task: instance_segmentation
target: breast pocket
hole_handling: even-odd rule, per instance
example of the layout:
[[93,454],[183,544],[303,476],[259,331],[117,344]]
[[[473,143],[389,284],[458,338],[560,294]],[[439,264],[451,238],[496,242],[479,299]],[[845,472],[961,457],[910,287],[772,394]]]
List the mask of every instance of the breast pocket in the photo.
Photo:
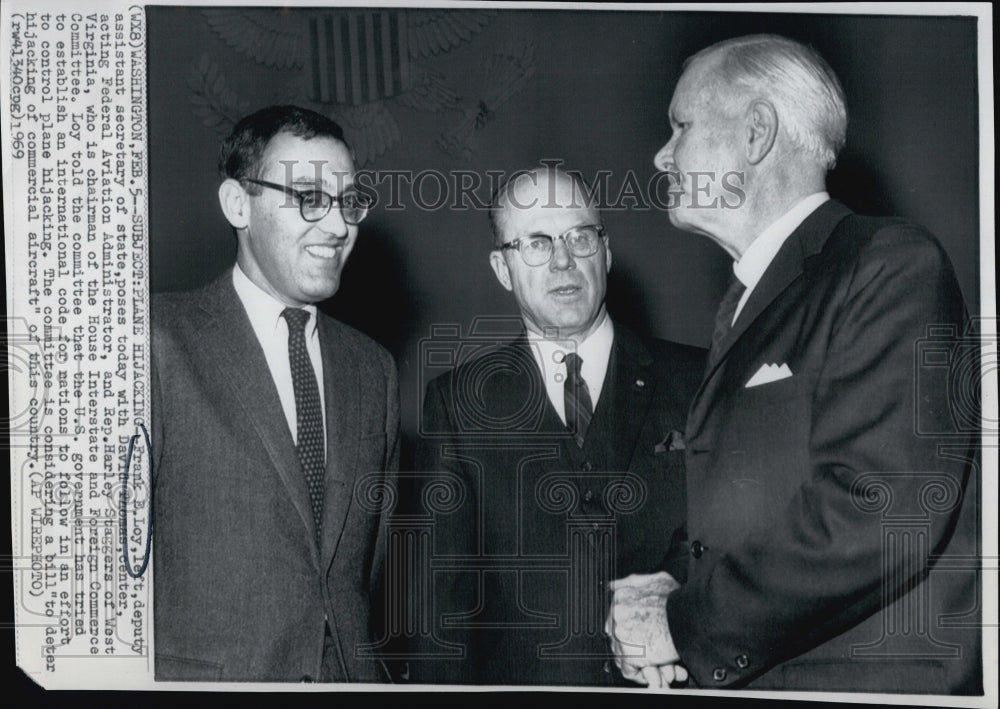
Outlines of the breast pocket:
[[806,395],[810,394],[815,384],[815,377],[804,373],[794,375],[780,380],[748,387],[744,386],[735,398],[739,404],[751,407],[762,407],[774,405]]
[[684,472],[685,458],[685,452],[682,448],[675,450],[661,450],[655,451],[653,458],[654,464],[654,468],[660,476],[671,479],[677,476],[683,476]]

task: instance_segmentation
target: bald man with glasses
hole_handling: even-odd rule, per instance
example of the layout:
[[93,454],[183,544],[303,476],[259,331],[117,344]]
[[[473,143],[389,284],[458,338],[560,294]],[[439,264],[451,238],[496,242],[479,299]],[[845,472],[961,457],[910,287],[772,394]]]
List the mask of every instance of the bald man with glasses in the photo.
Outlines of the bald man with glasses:
[[388,477],[398,464],[398,394],[396,370],[391,356],[371,339],[318,311],[316,304],[333,296],[370,203],[354,186],[354,163],[340,126],[320,114],[290,105],[262,109],[239,122],[219,150],[219,202],[238,239],[236,264],[207,286],[193,292],[157,295],[153,300],[153,393],[155,624],[155,673],[157,680],[386,681],[384,665],[357,652],[374,639],[375,587],[382,565],[380,517],[354,500],[355,487],[364,476]]
[[500,285],[515,297],[524,331],[514,340],[476,349],[482,355],[429,382],[424,401],[416,469],[424,471],[428,487],[415,496],[418,504],[433,503],[433,492],[449,485],[459,488],[456,507],[435,517],[433,541],[425,566],[431,569],[429,633],[413,638],[409,668],[410,681],[435,683],[615,686],[625,684],[613,663],[601,626],[610,600],[603,585],[613,577],[661,568],[681,575],[686,561],[669,556],[670,544],[683,537],[685,500],[682,432],[688,407],[704,366],[703,351],[672,343],[642,339],[609,317],[605,305],[606,279],[611,266],[611,237],[579,177],[548,165],[516,173],[495,193],[490,212],[493,241],[488,261]]

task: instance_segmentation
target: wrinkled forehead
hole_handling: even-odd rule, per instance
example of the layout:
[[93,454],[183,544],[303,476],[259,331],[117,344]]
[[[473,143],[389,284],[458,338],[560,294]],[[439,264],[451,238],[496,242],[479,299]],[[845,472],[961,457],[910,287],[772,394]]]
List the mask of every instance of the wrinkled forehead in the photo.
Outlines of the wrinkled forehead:
[[279,133],[269,141],[262,157],[261,173],[270,179],[292,185],[306,186],[327,191],[336,194],[353,183],[355,171],[353,159],[346,145],[337,139],[327,136],[315,136],[311,138],[304,138],[288,133]]

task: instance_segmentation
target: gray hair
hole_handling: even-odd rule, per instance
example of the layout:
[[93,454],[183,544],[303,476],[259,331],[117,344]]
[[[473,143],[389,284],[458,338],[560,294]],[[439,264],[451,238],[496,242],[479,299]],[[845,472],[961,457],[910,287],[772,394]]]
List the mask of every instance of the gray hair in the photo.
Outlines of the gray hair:
[[718,71],[728,85],[773,103],[792,143],[815,157],[829,170],[833,167],[846,139],[847,111],[843,88],[830,66],[813,48],[777,35],[759,34],[725,40],[702,50],[688,59],[685,66],[696,59],[722,53]]

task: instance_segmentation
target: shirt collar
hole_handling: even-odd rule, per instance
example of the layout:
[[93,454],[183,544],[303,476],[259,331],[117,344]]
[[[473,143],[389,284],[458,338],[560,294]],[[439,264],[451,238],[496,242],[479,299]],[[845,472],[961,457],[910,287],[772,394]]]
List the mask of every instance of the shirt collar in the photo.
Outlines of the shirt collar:
[[[237,263],[233,271],[233,285],[251,321],[257,329],[273,331],[283,322],[282,313],[288,306],[282,303],[262,289],[249,278]],[[317,328],[316,305],[310,304],[302,307],[311,315],[307,324],[306,337],[313,337]]]
[[546,338],[529,331],[528,336],[532,352],[544,376],[549,372],[552,364],[561,365],[565,355],[575,351],[583,361],[585,369],[591,369],[588,365],[593,364],[596,370],[602,369],[597,364],[604,363],[604,370],[609,359],[614,336],[613,324],[606,311],[597,329],[578,345],[574,345],[572,341]]
[[826,190],[809,195],[802,199],[783,215],[769,225],[750,245],[739,260],[734,263],[733,269],[736,276],[749,292],[753,290],[785,241],[809,215],[830,198]]

